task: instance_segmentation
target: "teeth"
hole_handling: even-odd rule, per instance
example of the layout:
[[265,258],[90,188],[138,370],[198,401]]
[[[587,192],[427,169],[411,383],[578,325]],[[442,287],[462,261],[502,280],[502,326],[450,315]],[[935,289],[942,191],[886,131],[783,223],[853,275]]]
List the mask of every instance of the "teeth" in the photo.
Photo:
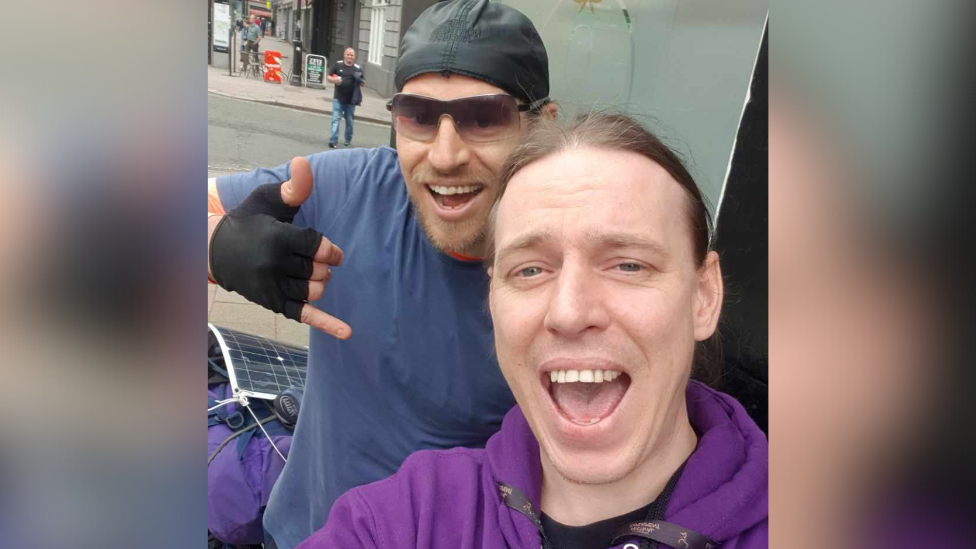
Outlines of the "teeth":
[[429,188],[438,194],[443,195],[463,194],[476,192],[482,188],[482,185],[464,186],[441,186],[429,185]]
[[620,376],[620,372],[609,370],[559,370],[550,372],[550,381],[553,383],[573,383],[577,382],[586,383],[596,383],[609,382],[613,381]]

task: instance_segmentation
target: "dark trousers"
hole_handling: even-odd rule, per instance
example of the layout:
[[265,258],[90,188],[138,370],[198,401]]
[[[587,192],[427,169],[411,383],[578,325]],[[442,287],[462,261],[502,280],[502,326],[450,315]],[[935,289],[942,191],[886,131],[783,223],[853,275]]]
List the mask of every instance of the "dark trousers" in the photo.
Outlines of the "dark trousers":
[[246,72],[253,53],[256,59],[256,55],[258,52],[258,42],[247,41],[245,44],[243,64],[243,68],[242,72]]

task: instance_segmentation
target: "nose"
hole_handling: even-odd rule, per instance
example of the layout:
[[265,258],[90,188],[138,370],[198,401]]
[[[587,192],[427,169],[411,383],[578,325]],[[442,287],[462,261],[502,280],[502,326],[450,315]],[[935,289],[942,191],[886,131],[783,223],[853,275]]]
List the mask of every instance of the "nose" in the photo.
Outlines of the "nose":
[[558,275],[553,288],[544,322],[546,330],[558,336],[566,338],[577,338],[589,332],[605,330],[609,325],[611,319],[601,292],[599,280],[584,267],[568,266],[564,264]]
[[468,163],[470,159],[470,150],[458,132],[451,116],[444,115],[439,120],[438,129],[430,148],[428,159],[432,167],[443,173],[449,173]]

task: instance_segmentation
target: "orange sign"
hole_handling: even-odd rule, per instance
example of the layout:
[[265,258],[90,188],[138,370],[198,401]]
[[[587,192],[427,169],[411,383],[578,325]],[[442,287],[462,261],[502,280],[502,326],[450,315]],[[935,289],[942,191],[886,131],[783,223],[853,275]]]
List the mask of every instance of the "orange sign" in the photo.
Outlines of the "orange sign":
[[279,83],[282,81],[281,66],[281,53],[273,50],[265,50],[264,73],[264,80],[267,82],[272,82]]

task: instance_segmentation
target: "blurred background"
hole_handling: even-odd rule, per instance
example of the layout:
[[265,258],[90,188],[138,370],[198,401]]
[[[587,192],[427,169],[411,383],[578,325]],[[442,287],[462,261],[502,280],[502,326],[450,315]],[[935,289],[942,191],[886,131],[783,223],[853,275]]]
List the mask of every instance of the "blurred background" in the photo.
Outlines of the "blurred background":
[[[768,360],[772,547],[970,547],[976,488],[973,367],[969,345],[973,338],[971,189],[972,109],[971,5],[949,1],[769,2],[773,21],[768,41],[768,307],[762,278],[766,224],[765,192],[743,201],[753,246],[739,251],[758,279],[737,294],[752,322],[768,322],[768,352],[764,333],[746,333],[749,360]],[[8,3],[0,43],[11,62],[0,81],[0,346],[0,546],[29,548],[202,547],[206,513],[200,354],[204,346],[202,281],[203,181],[208,171],[208,97],[203,92],[203,0]],[[749,128],[740,119],[746,115],[766,18],[766,5],[747,1],[718,7],[706,2],[564,2],[573,9],[550,16],[556,2],[512,2],[536,21],[553,57],[553,82],[569,109],[619,103],[650,119],[687,158],[714,204],[723,204],[739,133]],[[753,185],[766,179],[755,146],[743,160]]]
[[198,366],[203,348],[202,247],[195,236],[204,229],[201,203],[206,170],[205,77],[199,53],[207,27],[201,3],[99,0],[81,3],[56,0],[52,2],[5,2],[0,47],[9,62],[0,81],[0,252],[0,380],[0,546],[26,548],[202,547],[206,518],[205,427],[201,420],[203,369]]
[[771,545],[795,547],[972,547],[976,469],[972,340],[972,228],[968,211],[973,170],[968,160],[972,145],[972,6],[957,2],[776,2],[771,9],[769,152],[769,285],[771,504]]

